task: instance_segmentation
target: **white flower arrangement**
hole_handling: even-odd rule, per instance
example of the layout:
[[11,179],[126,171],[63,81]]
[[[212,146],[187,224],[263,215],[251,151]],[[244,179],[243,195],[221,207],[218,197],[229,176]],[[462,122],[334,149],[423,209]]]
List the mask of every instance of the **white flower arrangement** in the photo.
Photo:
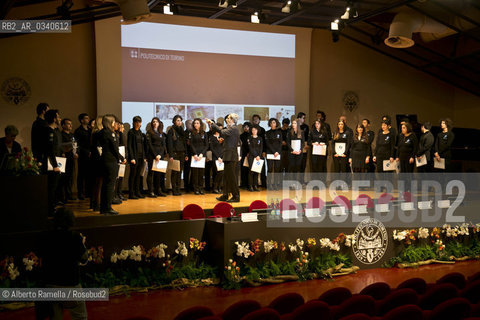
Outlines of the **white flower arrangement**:
[[271,252],[274,248],[274,241],[272,240],[268,240],[270,241],[266,241],[262,244],[264,245],[264,249],[265,253],[267,253]]
[[289,244],[288,247],[289,245],[290,252],[296,252],[297,250],[297,245],[293,244]]
[[238,241],[234,243],[237,245],[237,256],[243,256],[244,258],[248,258],[250,255],[250,251],[249,244],[248,244],[245,242],[239,243]]
[[329,247],[331,246],[331,242],[330,239],[326,238],[321,238],[320,240],[319,238],[319,243],[322,249],[323,248]]
[[345,245],[346,247],[350,247],[354,245],[355,243],[355,237],[352,233],[352,235],[346,235],[345,241]]
[[299,249],[302,250],[304,245],[304,241],[298,238],[296,241],[296,243]]
[[115,264],[120,258],[120,257],[117,253],[113,253],[111,256],[110,261]]
[[188,255],[188,249],[186,247],[184,242],[182,241],[177,241],[177,245],[178,245],[177,249],[175,251],[176,253],[181,255],[186,256]]
[[429,236],[429,232],[428,228],[424,228],[420,227],[418,230],[418,238],[420,239],[424,238],[422,239],[427,239]]
[[336,242],[334,243],[330,241],[329,247],[331,249],[329,250],[338,251],[340,250],[340,246],[338,242]]
[[406,230],[400,231],[394,230],[393,233],[393,238],[394,240],[403,241],[406,237],[408,233],[408,231]]
[[16,279],[20,274],[17,267],[16,268],[13,262],[8,264],[8,270],[9,276],[12,281]]
[[468,237],[469,233],[469,228],[468,224],[464,223],[458,228],[458,234],[461,235],[467,235]]
[[27,258],[23,258],[23,262],[25,266],[26,271],[32,271],[33,269],[33,267],[35,263],[36,262],[32,260]]

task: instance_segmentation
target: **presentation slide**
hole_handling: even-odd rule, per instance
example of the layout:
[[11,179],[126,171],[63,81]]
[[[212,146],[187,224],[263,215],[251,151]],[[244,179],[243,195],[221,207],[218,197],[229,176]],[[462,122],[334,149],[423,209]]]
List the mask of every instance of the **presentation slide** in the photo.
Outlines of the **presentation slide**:
[[276,118],[280,121],[295,114],[294,95],[295,67],[295,35],[186,26],[157,23],[142,22],[121,27],[122,73],[122,120],[131,124],[133,116],[139,115],[143,118],[142,131],[154,116],[159,117],[167,128],[176,114],[181,115],[184,120],[198,118],[220,119],[231,113],[238,113],[240,123],[250,121],[252,115],[257,114],[261,117],[261,125],[268,130],[268,118]]

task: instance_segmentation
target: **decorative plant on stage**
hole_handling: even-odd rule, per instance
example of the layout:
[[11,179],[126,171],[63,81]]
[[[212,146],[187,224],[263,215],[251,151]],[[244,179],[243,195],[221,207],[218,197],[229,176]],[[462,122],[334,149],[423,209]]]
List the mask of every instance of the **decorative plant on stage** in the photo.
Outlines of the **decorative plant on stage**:
[[38,162],[34,159],[33,154],[27,147],[24,147],[21,152],[18,153],[15,157],[15,164],[12,168],[7,168],[7,170],[12,172],[13,175],[20,176],[24,176],[39,175],[40,171]]

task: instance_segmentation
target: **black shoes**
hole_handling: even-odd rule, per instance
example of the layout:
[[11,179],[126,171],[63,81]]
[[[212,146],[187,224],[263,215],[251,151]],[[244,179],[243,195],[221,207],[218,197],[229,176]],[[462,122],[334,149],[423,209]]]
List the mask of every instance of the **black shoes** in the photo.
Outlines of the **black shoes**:
[[167,195],[166,194],[162,192],[160,192],[156,193],[157,196],[162,197],[166,197]]
[[116,198],[112,200],[112,204],[116,205],[121,204],[122,204],[122,200],[118,199],[120,198]]
[[112,209],[106,211],[102,211],[100,212],[101,214],[109,216],[110,215],[116,215],[120,214],[116,211]]
[[195,191],[194,194],[196,195],[200,195],[200,192],[199,191]]
[[141,198],[139,199],[144,199],[145,197],[143,194],[139,193],[135,195],[137,196],[135,197]]
[[256,192],[260,191],[258,187],[256,185],[255,187],[254,185],[253,190]]
[[135,200],[140,199],[135,195],[129,195],[129,199],[131,199]]
[[152,192],[147,195],[149,198],[157,198],[157,196]]
[[226,201],[228,200],[228,196],[224,195],[221,196],[216,198],[216,200],[221,201]]
[[240,198],[238,194],[237,196],[231,196],[233,197],[229,199],[225,202],[231,203],[238,202],[240,202]]
[[248,190],[250,192],[254,192],[254,191],[253,187],[249,187]]

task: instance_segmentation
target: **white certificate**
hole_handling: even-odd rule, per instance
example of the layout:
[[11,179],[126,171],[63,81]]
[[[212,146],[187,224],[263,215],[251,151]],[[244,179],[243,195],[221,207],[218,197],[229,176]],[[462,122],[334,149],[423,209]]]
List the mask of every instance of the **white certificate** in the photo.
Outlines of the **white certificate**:
[[313,155],[317,155],[326,156],[327,148],[328,147],[324,144],[316,145],[314,143],[313,147],[312,152]]
[[125,158],[125,146],[119,146],[119,152],[121,156]]
[[295,151],[300,151],[301,149],[301,140],[291,140],[291,146],[294,152]]
[[383,163],[383,171],[395,171],[397,170],[397,166],[395,161],[391,162],[388,160],[384,160]]
[[155,160],[153,161],[152,170],[154,171],[166,173],[168,164],[168,161],[162,160]]
[[237,153],[239,158],[238,159],[239,162],[241,159],[241,148],[239,145],[237,148]]
[[339,143],[335,143],[335,153],[339,155],[344,155],[346,150],[346,143],[342,142],[337,142]]
[[125,173],[126,165],[124,164],[120,164],[119,166],[118,177],[124,177]]
[[416,167],[420,167],[425,165],[427,164],[427,160],[425,155],[423,155],[419,158],[416,158]]
[[439,169],[445,170],[445,158],[440,158],[440,160],[437,160],[435,157],[434,160],[434,168]]
[[[60,170],[61,173],[65,173],[66,165],[66,158],[64,157],[56,157],[57,165]],[[53,167],[49,159],[48,161],[48,171],[53,171]]]
[[201,158],[197,161],[192,157],[191,163],[191,167],[194,168],[205,168],[205,162],[206,158],[204,157]]
[[180,160],[170,160],[169,163],[169,169],[173,170],[174,171],[180,171]]
[[276,156],[276,158],[274,154],[267,154],[267,160],[281,160],[281,156],[280,153]]
[[256,160],[254,158],[252,166],[251,171],[259,173],[261,173],[264,162],[264,159]]
[[215,162],[217,170],[218,171],[224,171],[224,164],[223,160],[221,163],[219,160],[216,160]]

